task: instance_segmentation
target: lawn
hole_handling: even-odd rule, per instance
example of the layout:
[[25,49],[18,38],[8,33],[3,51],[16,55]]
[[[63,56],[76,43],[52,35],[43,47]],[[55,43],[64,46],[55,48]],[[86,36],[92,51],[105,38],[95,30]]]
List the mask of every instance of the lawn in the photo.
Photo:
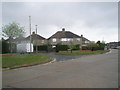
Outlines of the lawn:
[[84,55],[97,54],[102,54],[107,52],[109,51],[99,50],[97,51],[86,51],[74,52],[70,53],[72,52],[59,52],[55,54],[59,55]]
[[40,55],[34,54],[23,54],[21,55],[3,55],[2,58],[2,66],[3,68],[12,67],[24,65],[27,65],[40,63],[44,63],[48,62],[52,60],[53,59],[47,56]]

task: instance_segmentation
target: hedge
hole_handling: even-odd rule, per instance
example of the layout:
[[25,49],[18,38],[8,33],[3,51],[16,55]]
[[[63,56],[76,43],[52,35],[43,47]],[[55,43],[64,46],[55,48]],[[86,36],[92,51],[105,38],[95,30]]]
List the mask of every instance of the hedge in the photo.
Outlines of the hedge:
[[94,47],[84,46],[83,45],[82,50],[93,50],[91,51],[100,50],[104,50],[104,46],[96,46]]
[[[40,45],[42,46],[37,46],[38,51],[47,51],[48,49],[48,45]],[[34,52],[36,50],[36,46],[34,46]]]
[[73,45],[73,46],[72,50],[80,50],[80,45]]
[[63,45],[57,44],[56,47],[56,52],[61,51],[65,51],[69,49],[76,50],[80,50],[80,49],[79,45]]
[[65,51],[69,49],[69,46],[67,45],[58,45],[60,44],[56,45],[56,52],[61,51]]
[[8,43],[4,41],[0,41],[0,45],[2,45],[2,53],[9,53],[10,52],[9,47],[9,43]]
[[[0,51],[0,53],[14,53],[16,52],[16,44],[14,43],[8,43],[5,41],[0,41],[0,45],[2,45],[2,51]],[[10,52],[10,48],[11,46],[11,50]],[[11,52],[11,51],[12,51],[13,52]]]

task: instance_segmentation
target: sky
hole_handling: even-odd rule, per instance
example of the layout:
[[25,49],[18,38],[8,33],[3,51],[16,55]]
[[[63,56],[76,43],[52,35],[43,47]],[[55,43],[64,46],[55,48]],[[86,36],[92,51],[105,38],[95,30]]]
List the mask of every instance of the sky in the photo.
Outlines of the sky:
[[78,35],[80,35],[82,34],[83,36],[91,41],[95,41],[95,42],[99,40],[101,41],[104,40],[105,42],[109,42],[118,41],[118,3],[116,2],[3,2],[2,5],[2,24],[5,25],[12,22],[16,22],[20,24],[20,26],[25,28],[25,32],[26,32],[25,36],[28,36],[29,34],[29,16],[31,16],[32,32],[35,31],[35,25],[38,25],[38,34],[46,38],[48,38],[52,35],[58,31],[61,31],[63,27],[64,29],[65,27],[66,31],[70,31]]

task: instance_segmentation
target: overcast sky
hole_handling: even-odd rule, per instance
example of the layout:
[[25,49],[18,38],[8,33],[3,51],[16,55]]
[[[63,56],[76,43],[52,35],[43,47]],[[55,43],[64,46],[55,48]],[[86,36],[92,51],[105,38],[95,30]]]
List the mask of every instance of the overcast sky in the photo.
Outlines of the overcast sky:
[[70,31],[78,35],[84,34],[83,35],[83,36],[92,41],[104,40],[107,42],[118,41],[118,3],[116,2],[55,2],[57,3],[51,2],[6,2],[2,3],[2,19],[4,25],[10,23],[14,21],[18,23],[22,26],[25,27],[26,35],[24,36],[28,36],[29,34],[29,21],[28,17],[31,16],[32,22],[32,31],[35,31],[35,25],[38,25],[38,34],[46,38],[50,37],[52,35],[58,31],[62,31],[60,30],[64,27],[67,31]]

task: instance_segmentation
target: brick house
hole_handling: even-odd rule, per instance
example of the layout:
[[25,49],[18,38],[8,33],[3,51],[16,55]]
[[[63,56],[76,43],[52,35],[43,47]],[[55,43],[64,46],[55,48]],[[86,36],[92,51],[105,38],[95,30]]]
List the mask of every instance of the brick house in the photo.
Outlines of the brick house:
[[[59,31],[57,32],[47,39],[37,34],[36,35],[34,31],[31,35],[31,42],[33,45],[34,46],[48,45],[49,43],[49,45],[54,47],[54,46],[58,44],[67,45],[79,45],[81,46],[79,47],[88,45],[91,41],[89,40],[84,37],[83,36],[83,35],[80,36],[69,31],[65,31],[65,28],[63,28],[62,31]],[[12,43],[19,44],[23,44],[21,43],[25,44],[30,43],[30,35],[26,37],[19,37],[15,39],[9,39],[5,40],[8,42],[11,41]]]
[[49,44],[54,46],[55,45],[57,44],[70,45],[70,44],[75,45],[80,44],[78,45],[86,46],[89,42],[90,44],[90,41],[84,37],[83,36],[83,35],[80,36],[69,31],[65,31],[65,28],[63,28],[62,31],[59,31],[54,34],[50,37],[48,38],[48,42]]
[[[32,41],[33,45],[37,45],[38,46],[47,44],[47,39],[46,39],[43,37],[37,34],[36,35],[34,31],[31,36],[31,43]],[[26,43],[27,42],[30,42],[30,34],[29,36],[25,38]]]
[[111,42],[107,43],[107,46],[110,48],[115,48],[119,46],[120,46],[120,41],[118,42]]
[[[36,35],[34,31],[31,35],[31,43],[34,45],[40,46],[41,45],[47,44],[47,39],[46,39],[43,37],[37,34]],[[11,39],[9,38],[4,41],[10,42],[11,40],[11,42],[16,44],[25,43],[30,43],[30,34],[29,36],[25,38],[26,37],[20,37],[13,39]]]

